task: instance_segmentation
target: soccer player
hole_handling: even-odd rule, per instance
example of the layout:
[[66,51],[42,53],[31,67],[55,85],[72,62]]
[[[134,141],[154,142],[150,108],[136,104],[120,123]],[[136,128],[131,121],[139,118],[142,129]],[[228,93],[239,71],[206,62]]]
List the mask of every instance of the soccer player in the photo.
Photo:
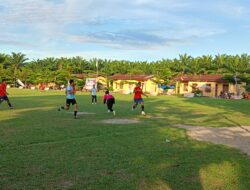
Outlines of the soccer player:
[[6,101],[10,109],[13,109],[13,106],[11,104],[9,99],[7,95],[8,95],[7,90],[6,92],[7,84],[7,83],[5,79],[3,79],[1,84],[0,85],[0,104],[4,101]]
[[97,88],[96,90],[95,85],[93,85],[93,88],[91,90],[92,104],[96,104],[97,102]]
[[141,114],[144,115],[145,115],[144,106],[144,101],[142,97],[143,94],[144,96],[148,97],[147,95],[143,93],[141,86],[141,82],[138,82],[136,85],[136,86],[133,91],[134,95],[134,104],[132,108],[133,111],[137,106],[139,103],[141,106]]
[[116,113],[113,109],[113,104],[115,104],[115,98],[110,94],[108,90],[105,92],[105,94],[103,98],[104,104],[107,104],[108,112],[112,112],[114,116]]
[[76,120],[77,116],[78,107],[75,97],[76,90],[75,89],[74,80],[70,79],[72,80],[69,80],[69,84],[66,88],[66,104],[65,108],[64,106],[60,106],[62,107],[58,109],[59,112],[62,108],[63,109],[69,110],[70,106],[71,103],[73,107],[74,105],[74,117]]

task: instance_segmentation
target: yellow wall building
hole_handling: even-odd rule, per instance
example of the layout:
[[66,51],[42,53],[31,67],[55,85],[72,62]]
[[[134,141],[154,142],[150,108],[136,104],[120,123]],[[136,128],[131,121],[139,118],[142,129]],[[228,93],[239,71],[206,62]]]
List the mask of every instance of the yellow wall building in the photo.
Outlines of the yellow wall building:
[[141,82],[143,91],[152,95],[158,95],[161,91],[162,90],[158,88],[158,85],[156,81],[155,82],[155,77],[152,75],[138,75],[120,74],[116,74],[108,78],[112,81],[111,86],[113,87],[113,91],[116,92],[127,94],[133,93],[133,90],[136,85],[136,83]]
[[222,93],[231,93],[236,95],[238,90],[240,95],[241,94],[246,91],[245,90],[244,85],[245,87],[245,83],[238,84],[238,86],[237,87],[234,83],[230,83],[224,80],[222,75],[210,74],[212,75],[201,75],[185,76],[181,76],[177,78],[176,79],[176,93],[179,94],[192,93],[194,89],[198,89],[202,91],[202,95],[204,96],[213,97],[218,97],[222,91]]

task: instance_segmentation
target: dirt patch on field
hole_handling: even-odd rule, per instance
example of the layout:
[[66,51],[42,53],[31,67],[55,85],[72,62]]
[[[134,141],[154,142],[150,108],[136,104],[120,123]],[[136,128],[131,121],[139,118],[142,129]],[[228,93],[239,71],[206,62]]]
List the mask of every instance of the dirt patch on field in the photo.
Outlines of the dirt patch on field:
[[108,120],[103,120],[100,122],[107,124],[125,124],[123,125],[129,124],[133,124],[141,122],[140,121],[133,119],[106,119]]
[[207,127],[182,125],[175,126],[179,128],[187,129],[187,135],[197,140],[211,142],[217,144],[222,144],[230,146],[239,149],[250,156],[250,126],[233,127],[217,128],[211,128]]

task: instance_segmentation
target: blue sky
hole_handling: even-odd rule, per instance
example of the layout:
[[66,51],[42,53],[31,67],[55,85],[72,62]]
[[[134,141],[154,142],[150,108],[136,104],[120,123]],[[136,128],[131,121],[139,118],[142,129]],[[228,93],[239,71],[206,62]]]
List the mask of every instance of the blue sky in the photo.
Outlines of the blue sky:
[[246,0],[211,0],[207,1],[195,0],[78,0],[6,0],[0,3],[0,53],[22,52],[32,59],[50,57],[65,57],[80,56],[87,59],[94,58],[137,60],[146,60],[150,61],[165,58],[176,58],[181,54],[187,53],[192,56],[224,54],[235,54],[250,53],[250,1]]

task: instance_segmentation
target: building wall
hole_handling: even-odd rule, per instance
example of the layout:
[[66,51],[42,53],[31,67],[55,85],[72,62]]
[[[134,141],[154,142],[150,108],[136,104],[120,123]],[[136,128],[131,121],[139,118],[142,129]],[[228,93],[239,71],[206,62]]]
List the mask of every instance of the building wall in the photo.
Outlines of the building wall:
[[100,84],[104,85],[107,85],[107,79],[105,77],[99,76],[98,78],[97,76],[97,80]]
[[133,88],[134,90],[135,84],[139,81],[131,80],[114,80],[113,83],[113,88],[114,92],[119,92],[127,94],[132,93],[133,93]]
[[149,81],[145,81],[144,86],[144,91],[149,93],[153,95],[158,95],[159,91],[158,84],[157,84],[152,80],[147,80]]
[[[202,89],[201,89],[203,93],[203,96],[214,97],[219,96],[220,92],[221,92],[225,91],[225,87],[222,86],[227,85],[228,85],[228,92],[232,93],[237,94],[237,92],[236,85],[231,83],[225,83],[207,82],[199,82],[189,81],[188,83],[178,82],[176,84],[176,93],[179,94],[191,93],[192,91],[192,87],[195,83],[196,84],[198,85],[196,86],[209,85],[211,86],[211,90],[209,93],[208,90]],[[240,95],[241,94],[246,91],[245,90],[244,85],[245,87],[245,83],[243,83],[238,85],[240,91]],[[217,95],[216,92],[216,85],[217,87]]]
[[189,82],[188,85],[188,91],[191,92],[192,92],[193,89],[192,88],[193,85],[196,84],[197,84],[198,87],[201,87],[205,85],[208,86],[210,86],[210,89],[199,88],[202,92],[203,96],[214,97],[215,97],[216,89],[216,82]]
[[[219,96],[220,92],[223,92],[223,85],[228,85],[228,91],[229,93],[233,93],[233,94],[237,95],[237,89],[235,84],[231,83],[219,83],[218,86],[218,94]],[[245,89],[244,87],[246,83],[240,83],[242,84],[238,84],[239,92],[241,95],[244,91],[245,93]]]
[[185,82],[186,83],[181,82],[177,82],[176,85],[176,93],[178,94],[182,94],[189,93],[188,82],[187,83]]
[[[229,92],[232,93],[237,94],[237,89],[235,84],[229,84]],[[240,83],[242,84],[238,84],[239,93],[242,94],[244,91],[245,93],[245,89],[244,86],[246,86],[246,83]]]
[[[113,83],[113,88],[114,92],[118,92],[122,93],[127,94],[133,93],[133,90],[136,85],[137,82],[138,84],[138,81],[134,80],[114,80]],[[158,84],[151,80],[147,80],[147,81],[142,82],[142,88],[143,92],[146,92],[155,95],[157,95],[159,92]]]
[[222,91],[223,93],[223,83],[219,83],[217,84],[218,86],[217,90],[218,88],[218,95],[216,96],[219,96]]

